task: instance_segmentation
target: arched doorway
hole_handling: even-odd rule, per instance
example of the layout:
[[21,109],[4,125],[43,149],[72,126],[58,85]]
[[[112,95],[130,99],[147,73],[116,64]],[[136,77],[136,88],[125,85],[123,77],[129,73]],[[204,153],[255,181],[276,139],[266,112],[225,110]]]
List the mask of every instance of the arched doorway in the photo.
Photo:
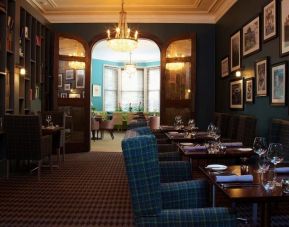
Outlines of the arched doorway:
[[[92,92],[90,96],[91,107],[94,114],[100,116],[104,119],[109,119],[113,116],[120,115],[122,120],[118,119],[115,126],[116,129],[125,129],[127,124],[130,120],[130,112],[136,112],[141,111],[147,114],[158,114],[160,113],[161,67],[161,53],[159,45],[154,40],[142,38],[139,41],[138,48],[131,53],[115,52],[108,47],[105,39],[101,38],[92,44],[91,55],[91,82]],[[110,140],[109,134],[104,136],[104,140]],[[95,144],[93,141],[91,150],[94,149]],[[127,67],[132,65],[136,68]]]

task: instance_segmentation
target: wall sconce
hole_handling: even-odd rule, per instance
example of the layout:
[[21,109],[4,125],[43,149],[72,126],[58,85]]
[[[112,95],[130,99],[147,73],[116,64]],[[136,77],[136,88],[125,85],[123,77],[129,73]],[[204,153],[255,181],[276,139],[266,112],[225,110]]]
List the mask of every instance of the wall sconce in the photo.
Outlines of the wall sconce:
[[26,75],[26,69],[25,68],[21,68],[20,71],[20,75]]
[[242,70],[239,70],[235,72],[235,76],[237,77],[241,77],[242,76],[241,71]]

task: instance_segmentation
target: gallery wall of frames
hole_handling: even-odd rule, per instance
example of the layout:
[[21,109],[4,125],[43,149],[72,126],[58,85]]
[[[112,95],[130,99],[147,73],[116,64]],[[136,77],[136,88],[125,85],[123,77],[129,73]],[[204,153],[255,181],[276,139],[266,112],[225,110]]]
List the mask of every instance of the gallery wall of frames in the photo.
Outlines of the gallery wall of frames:
[[272,118],[288,118],[288,111],[289,77],[288,73],[289,57],[289,0],[258,0],[254,1],[248,0],[243,0],[237,2],[221,20],[217,23],[216,32],[216,112],[229,112],[233,111],[239,113],[253,115],[258,118],[257,129],[257,133],[261,135],[265,135],[269,132],[267,126]]

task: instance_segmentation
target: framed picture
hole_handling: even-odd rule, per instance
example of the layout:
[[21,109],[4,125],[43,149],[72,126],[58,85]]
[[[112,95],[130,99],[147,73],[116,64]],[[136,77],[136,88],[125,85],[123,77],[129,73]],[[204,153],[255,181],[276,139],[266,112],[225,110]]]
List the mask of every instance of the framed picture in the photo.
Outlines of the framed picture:
[[62,87],[62,74],[58,74],[58,86],[59,88]]
[[237,31],[236,33],[231,36],[230,41],[230,68],[231,72],[233,72],[241,68],[241,43],[240,45],[241,39],[241,35],[240,31]]
[[66,91],[70,91],[71,88],[71,84],[64,84],[64,90]]
[[93,84],[92,91],[93,97],[100,97],[101,95],[101,86],[96,84]]
[[256,87],[256,96],[267,96],[268,94],[268,77],[269,79],[268,73],[269,59],[268,57],[258,60],[255,64],[255,69]]
[[263,41],[268,41],[276,37],[277,35],[277,9],[276,0],[274,0],[269,3],[263,8]]
[[73,80],[74,78],[74,70],[73,69],[69,69],[65,71],[66,78],[64,79],[69,80]]
[[270,99],[271,105],[280,106],[284,106],[286,103],[286,91],[287,71],[287,62],[283,62],[281,63],[280,63],[272,65],[271,72],[271,92]]
[[226,57],[222,59],[221,62],[221,77],[223,78],[229,75],[229,57]]
[[249,79],[245,79],[245,102],[248,103],[254,103],[254,78],[247,78]]
[[281,0],[281,28],[280,47],[281,56],[285,56],[285,55],[289,54],[289,0]]
[[81,95],[76,93],[70,93],[69,96],[69,98],[81,98]]
[[236,80],[232,80],[230,83],[230,109],[237,110],[243,110],[244,106],[243,99],[243,79],[238,79]]
[[243,55],[244,57],[249,55],[255,53],[260,50],[260,16],[258,16],[244,26],[242,30],[242,37],[243,51]]
[[76,70],[76,88],[84,88],[85,82],[85,70],[83,69],[78,69],[80,70]]
[[67,93],[61,93],[60,96],[60,98],[67,98]]

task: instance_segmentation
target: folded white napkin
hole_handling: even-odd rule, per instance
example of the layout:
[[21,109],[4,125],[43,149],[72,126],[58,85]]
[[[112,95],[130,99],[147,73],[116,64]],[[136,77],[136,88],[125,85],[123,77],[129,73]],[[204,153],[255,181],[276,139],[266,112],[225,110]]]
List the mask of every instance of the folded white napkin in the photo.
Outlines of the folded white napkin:
[[227,143],[222,143],[223,146],[230,147],[242,147],[243,145],[243,143],[241,142],[225,142]]
[[275,172],[278,173],[289,173],[289,167],[277,167],[279,168],[275,168]]
[[187,151],[201,151],[206,150],[206,147],[204,146],[199,145],[195,146],[184,146],[184,150]]
[[230,176],[216,176],[216,182],[252,182],[253,180],[253,176],[251,175],[242,175],[240,176],[232,175]]

